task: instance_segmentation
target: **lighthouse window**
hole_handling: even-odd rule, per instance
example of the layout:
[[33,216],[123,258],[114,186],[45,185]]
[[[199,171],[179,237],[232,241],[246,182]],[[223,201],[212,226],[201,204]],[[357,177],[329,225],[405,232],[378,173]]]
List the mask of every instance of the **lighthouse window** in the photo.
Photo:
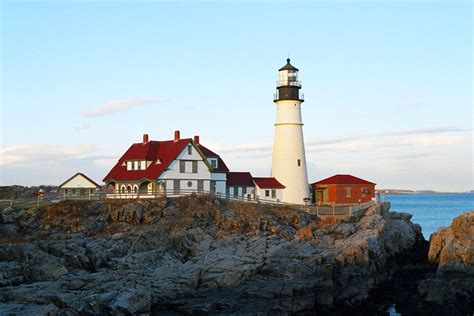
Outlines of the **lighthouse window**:
[[297,166],[301,166],[301,159],[297,159]]

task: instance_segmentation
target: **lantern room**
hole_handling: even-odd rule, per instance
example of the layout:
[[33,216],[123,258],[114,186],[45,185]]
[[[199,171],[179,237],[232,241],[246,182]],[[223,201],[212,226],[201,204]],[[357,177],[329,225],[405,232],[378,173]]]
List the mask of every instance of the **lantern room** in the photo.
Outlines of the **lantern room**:
[[298,79],[298,69],[291,64],[288,57],[286,65],[279,69],[279,79],[277,83],[277,91],[274,97],[274,102],[282,100],[297,100],[303,102],[304,100],[303,95],[299,93],[299,89],[301,89],[301,83]]
[[287,64],[283,67],[279,69],[279,76],[278,87],[285,86],[296,86],[301,87],[301,85],[299,81],[298,80],[298,69],[292,65],[291,65],[289,57],[287,60]]

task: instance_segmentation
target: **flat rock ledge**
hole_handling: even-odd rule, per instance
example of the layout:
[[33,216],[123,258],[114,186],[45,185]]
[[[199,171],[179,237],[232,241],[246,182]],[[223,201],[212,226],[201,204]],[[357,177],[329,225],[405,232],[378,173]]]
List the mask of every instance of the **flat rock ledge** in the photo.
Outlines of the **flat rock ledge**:
[[425,242],[419,225],[412,224],[410,214],[388,212],[389,203],[373,205],[361,218],[338,221],[328,219],[322,220],[311,214],[280,207],[234,203],[203,196],[193,196],[184,198],[147,201],[63,202],[47,207],[29,210],[4,209],[0,216],[0,315],[67,315],[228,314],[270,315],[279,314],[340,314],[364,305],[370,297],[370,291],[389,280],[398,259],[411,256]]

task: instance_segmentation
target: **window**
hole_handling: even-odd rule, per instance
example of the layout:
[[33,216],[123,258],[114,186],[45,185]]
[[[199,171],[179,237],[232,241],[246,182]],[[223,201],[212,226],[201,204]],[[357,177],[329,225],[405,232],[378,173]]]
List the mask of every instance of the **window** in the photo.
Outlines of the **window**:
[[238,190],[239,192],[238,188],[239,189],[238,187],[234,187],[233,189],[234,197],[237,197],[238,195]]
[[247,187],[242,187],[242,195],[246,195],[247,193]]
[[297,159],[297,166],[301,166],[301,159]]
[[68,193],[68,189],[65,189],[64,192],[65,195],[69,194]]
[[192,145],[188,145],[187,149],[188,151],[188,155],[192,155]]
[[131,165],[131,170],[135,170],[135,164],[132,160]]
[[76,195],[76,189],[72,189],[72,194],[75,195]]
[[198,161],[192,161],[192,172],[194,173],[198,173]]
[[265,197],[269,197],[270,195],[270,190],[265,190]]
[[212,159],[210,160],[211,164],[212,169],[213,168],[217,168],[217,160],[216,159]]
[[191,188],[193,184],[192,181],[188,181],[187,184],[188,187]]
[[210,188],[212,193],[216,193],[216,188],[217,184],[215,180],[211,180],[210,183]]
[[180,162],[180,171],[178,172],[182,173],[185,173],[185,161],[183,160],[178,161]]
[[346,198],[352,197],[351,196],[351,188],[345,188]]
[[202,180],[198,180],[197,183],[197,187],[198,191],[203,191],[204,187],[204,181]]
[[271,196],[272,198],[276,198],[276,189],[272,189],[271,192]]

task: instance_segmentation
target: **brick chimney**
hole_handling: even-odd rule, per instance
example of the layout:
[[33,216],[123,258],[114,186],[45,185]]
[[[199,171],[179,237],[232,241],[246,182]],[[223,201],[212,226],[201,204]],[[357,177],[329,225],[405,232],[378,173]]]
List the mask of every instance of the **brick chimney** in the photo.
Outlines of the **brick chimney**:
[[201,143],[200,142],[200,137],[197,135],[195,135],[194,138],[194,142],[197,144]]
[[145,144],[149,142],[149,138],[148,134],[143,134],[143,144]]
[[176,141],[180,140],[180,131],[178,130],[177,129],[174,133],[174,141]]

